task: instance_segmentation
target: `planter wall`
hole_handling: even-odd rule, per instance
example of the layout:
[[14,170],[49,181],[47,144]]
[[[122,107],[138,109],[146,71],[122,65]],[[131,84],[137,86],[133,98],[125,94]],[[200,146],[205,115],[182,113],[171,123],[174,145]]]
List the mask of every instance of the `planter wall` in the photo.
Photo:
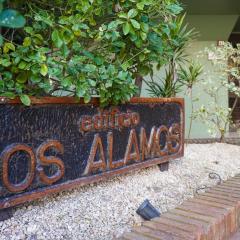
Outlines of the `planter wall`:
[[73,98],[32,98],[32,107],[24,107],[17,99],[9,101],[2,97],[0,107],[0,209],[6,208],[42,197],[48,194],[78,186],[95,182],[133,170],[167,162],[171,159],[176,159],[184,155],[184,103],[182,98],[162,99],[134,98],[128,103],[103,109],[99,108],[98,99],[94,99],[88,104],[79,103]]

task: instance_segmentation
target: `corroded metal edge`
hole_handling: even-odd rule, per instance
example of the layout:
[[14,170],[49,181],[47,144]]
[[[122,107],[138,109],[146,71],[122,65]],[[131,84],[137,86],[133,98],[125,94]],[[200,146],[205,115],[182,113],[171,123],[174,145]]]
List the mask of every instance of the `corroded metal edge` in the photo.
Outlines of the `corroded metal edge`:
[[[18,196],[12,196],[0,201],[0,209],[12,207],[26,202],[30,202],[49,195],[62,191],[71,189],[89,184],[98,182],[127,173],[131,171],[137,170],[167,162],[184,156],[184,148],[185,118],[184,99],[180,98],[132,98],[128,103],[144,103],[152,105],[162,103],[176,103],[180,105],[181,113],[181,146],[177,154],[170,156],[163,157],[150,160],[132,165],[127,166],[123,168],[114,170],[110,172],[106,172],[96,175],[85,177],[78,179],[55,185],[49,187],[45,187],[31,192],[19,194]],[[64,97],[46,97],[42,98],[31,98],[33,104],[39,104],[37,105],[46,104],[84,104],[82,99],[80,99],[80,102],[74,98]],[[0,99],[1,104],[21,104],[21,101],[18,99],[3,101]],[[95,105],[99,105],[99,98],[93,98],[89,104]]]
[[182,157],[183,157],[183,148],[181,148],[180,152],[174,156],[170,156],[164,157],[160,159],[158,158],[144,162],[132,165],[119,169],[114,170],[110,172],[105,172],[101,174],[82,178],[71,181],[66,182],[61,184],[43,188],[38,190],[36,190],[30,193],[26,193],[20,194],[17,196],[10,197],[0,201],[0,209],[2,209],[12,207],[23,203],[32,201],[46,196],[52,194],[57,193],[61,191],[68,190],[78,187],[93,183],[96,183],[114,177],[116,177],[125,173],[127,173],[134,170],[137,170],[163,163],[167,162],[170,160],[176,159]]
[[[71,104],[92,105],[99,105],[101,100],[97,97],[93,97],[89,103],[84,103],[84,99],[83,98],[65,97],[30,97],[32,105],[47,104]],[[139,97],[135,97],[130,99],[130,101],[125,102],[128,103],[167,103],[174,102],[178,103],[182,105],[184,104],[184,99],[182,98],[155,98]],[[0,97],[0,104],[22,104],[20,98],[11,99],[4,97]]]

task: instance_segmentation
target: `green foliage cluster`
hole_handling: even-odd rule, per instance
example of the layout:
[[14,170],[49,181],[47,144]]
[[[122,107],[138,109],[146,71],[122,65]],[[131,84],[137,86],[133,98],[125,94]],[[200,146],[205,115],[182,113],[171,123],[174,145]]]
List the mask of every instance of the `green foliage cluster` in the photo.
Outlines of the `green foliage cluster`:
[[180,68],[178,72],[178,76],[180,81],[183,86],[186,86],[188,91],[192,91],[193,86],[199,81],[199,76],[202,74],[203,70],[203,66],[197,62],[195,62],[191,61],[188,67],[186,67],[180,66]]
[[180,91],[181,86],[179,83],[179,81],[173,81],[173,76],[171,71],[167,70],[165,72],[165,77],[161,79],[158,80],[160,81],[145,81],[145,82],[148,87],[148,89],[147,90],[152,97],[161,97],[168,98],[173,97],[177,94],[176,93]]
[[166,64],[162,65],[157,64],[157,68],[159,71],[161,67],[165,67],[165,77],[156,81],[155,80],[156,76],[151,76],[152,82],[145,81],[148,87],[147,91],[154,97],[175,97],[178,92],[180,92],[181,88],[188,83],[181,81],[181,72],[184,70],[185,66],[189,61],[189,57],[186,53],[186,48],[188,45],[189,41],[196,37],[197,33],[192,29],[189,30],[187,25],[184,24],[185,14],[176,18],[174,22],[174,27],[172,30],[171,35],[174,40],[171,46],[171,53],[164,57],[167,59]]
[[111,104],[117,104],[128,100],[138,91],[134,81],[137,76],[145,76],[153,73],[154,64],[161,66],[167,63],[174,54],[174,52],[181,44],[179,32],[178,16],[183,10],[177,0],[55,0],[51,1],[45,0],[34,0],[30,1],[10,0],[5,2],[6,8],[19,10],[26,19],[26,23],[23,29],[10,29],[2,28],[2,34],[4,42],[0,52],[0,95],[12,98],[19,96],[25,105],[30,105],[30,96],[58,95],[62,93],[70,96],[83,97],[87,104],[93,95],[99,95],[102,107]]
[[[208,95],[211,100],[205,105],[203,105],[193,113],[193,118],[199,120],[208,126],[209,132],[214,136],[219,136],[221,142],[225,140],[225,136],[228,131],[229,126],[233,127],[237,127],[238,124],[233,122],[232,116],[234,111],[238,104],[240,95],[240,44],[233,46],[230,42],[226,42],[221,46],[213,46],[210,48],[208,48],[203,51],[208,59],[212,62],[218,75],[218,83],[210,78],[211,74],[210,74],[205,70],[206,73],[205,80],[202,82],[204,90]],[[222,106],[221,97],[223,91],[231,93],[231,95],[235,97],[235,99],[231,108],[227,108],[224,106]],[[211,58],[209,59],[209,55]]]
[[198,120],[207,125],[208,127],[208,131],[211,135],[215,137],[219,137],[220,142],[223,142],[225,139],[225,134],[226,136],[228,126],[232,123],[232,110],[231,108],[227,108],[223,106],[220,100],[221,98],[222,92],[225,87],[222,85],[217,85],[216,82],[210,79],[207,79],[202,82],[204,91],[208,95],[211,100],[206,105],[202,105],[199,109],[195,110],[192,115],[193,120]]
[[197,62],[191,61],[188,67],[184,66],[180,66],[180,68],[178,72],[178,75],[181,85],[185,86],[187,88],[186,91],[190,97],[191,103],[190,102],[191,107],[191,111],[190,122],[187,139],[190,139],[190,136],[192,128],[193,121],[195,117],[196,116],[192,116],[195,114],[194,107],[194,102],[198,100],[198,98],[193,98],[193,87],[199,82],[201,74],[203,73],[203,66]]

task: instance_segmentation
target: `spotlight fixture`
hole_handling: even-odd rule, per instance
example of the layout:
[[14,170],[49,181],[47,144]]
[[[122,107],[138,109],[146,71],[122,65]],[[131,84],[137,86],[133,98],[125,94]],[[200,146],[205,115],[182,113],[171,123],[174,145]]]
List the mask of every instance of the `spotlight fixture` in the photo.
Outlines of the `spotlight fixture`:
[[149,201],[147,198],[139,207],[136,212],[138,212],[136,213],[142,217],[142,218],[146,220],[150,220],[157,217],[160,217],[160,212],[155,208],[154,207]]

